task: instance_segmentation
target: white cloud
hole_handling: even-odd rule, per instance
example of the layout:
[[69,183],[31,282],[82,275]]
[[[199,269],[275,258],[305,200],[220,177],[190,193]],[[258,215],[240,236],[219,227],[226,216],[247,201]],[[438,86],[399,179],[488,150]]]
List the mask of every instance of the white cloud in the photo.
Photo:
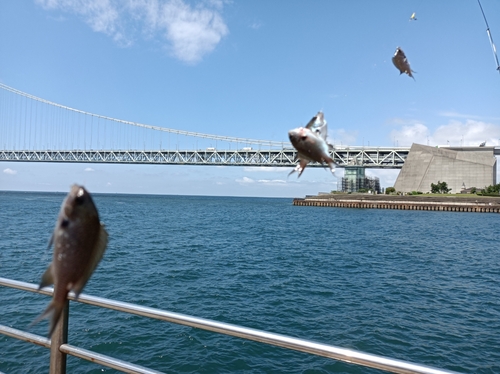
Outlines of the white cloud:
[[284,180],[280,180],[276,179],[272,180],[260,179],[262,180],[258,180],[258,183],[260,183],[268,185],[279,185],[287,183],[288,182]]
[[218,11],[200,6],[195,7],[194,9],[180,0],[172,0],[163,5],[161,13],[160,25],[166,29],[166,38],[171,42],[171,50],[174,55],[181,60],[192,63],[198,62],[204,54],[211,52],[224,36],[228,34],[228,29]]
[[199,2],[194,7],[182,0],[34,0],[46,10],[58,10],[79,15],[90,26],[93,31],[104,33],[120,44],[126,46],[132,44],[135,30],[139,30],[148,38],[154,38],[158,33],[174,57],[188,63],[197,63],[207,54],[213,51],[223,37],[229,33],[228,28],[221,15],[224,2],[219,0]]
[[441,111],[443,112],[439,112],[439,115],[444,117],[455,118],[461,118],[477,120],[484,120],[482,121],[489,120],[496,120],[496,121],[500,120],[500,118],[498,117],[487,117],[475,115],[466,114],[460,113],[453,111]]
[[3,170],[4,173],[9,175],[13,175],[17,174],[17,171],[9,168],[7,168]]
[[247,177],[244,177],[240,179],[236,179],[235,181],[240,184],[248,184],[255,183],[255,180],[252,179]]
[[418,123],[411,125],[403,125],[401,129],[397,130],[393,130],[390,135],[392,141],[397,141],[399,146],[408,146],[412,144],[412,143],[427,144],[427,140],[429,137],[429,129],[423,124]]
[[262,27],[262,23],[260,22],[254,21],[254,22],[250,24],[250,28],[255,29],[253,30],[257,30],[261,28]]
[[245,185],[254,184],[258,184],[271,186],[282,185],[287,183],[287,181],[286,180],[274,179],[263,179],[255,180],[251,178],[245,177],[235,180],[235,181],[240,184],[247,184]]
[[394,169],[376,169],[372,170],[368,169],[366,171],[366,175],[370,177],[377,177],[379,178],[381,187],[387,187],[394,186],[396,180],[399,174],[400,170]]
[[401,129],[391,131],[391,140],[396,141],[399,146],[409,146],[414,143],[434,145],[469,146],[476,146],[485,141],[487,145],[500,145],[500,126],[490,123],[470,119],[463,122],[455,120],[451,120],[445,125],[440,126],[432,133],[428,127],[422,124],[418,123],[411,125],[403,125]]
[[83,170],[86,172],[92,172],[96,171],[92,168],[88,167]]
[[344,129],[336,129],[334,130],[329,132],[328,135],[328,141],[335,145],[353,145],[356,140],[358,132],[356,131],[347,131]]
[[126,39],[121,31],[122,27],[120,17],[119,10],[112,0],[34,0],[44,8],[50,10],[62,10],[62,11],[76,14],[82,17],[86,23],[90,26],[93,31],[101,32],[112,37],[116,41],[125,41]]
[[259,167],[255,166],[253,167],[245,167],[242,169],[246,172],[272,172],[274,173],[279,172],[284,170],[284,168],[282,167]]

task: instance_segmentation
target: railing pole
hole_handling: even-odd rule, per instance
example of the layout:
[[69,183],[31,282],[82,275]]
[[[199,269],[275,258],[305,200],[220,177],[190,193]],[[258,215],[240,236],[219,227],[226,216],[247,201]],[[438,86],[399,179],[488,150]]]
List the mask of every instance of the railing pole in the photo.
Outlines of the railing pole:
[[55,328],[51,338],[50,359],[50,374],[66,374],[66,368],[67,354],[60,351],[60,346],[67,343],[68,331],[69,304],[69,300],[66,300],[64,308],[61,316]]

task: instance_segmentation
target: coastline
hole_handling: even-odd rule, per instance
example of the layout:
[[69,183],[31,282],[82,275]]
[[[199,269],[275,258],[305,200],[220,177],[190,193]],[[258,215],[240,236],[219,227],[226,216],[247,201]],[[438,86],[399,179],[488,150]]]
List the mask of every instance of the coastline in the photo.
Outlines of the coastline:
[[469,212],[488,213],[500,213],[500,197],[470,195],[468,196],[454,196],[408,195],[404,196],[400,195],[393,195],[351,194],[324,194],[323,193],[316,195],[308,195],[304,198],[295,198],[292,205],[300,206],[336,207],[345,208],[372,209],[424,210],[437,211]]

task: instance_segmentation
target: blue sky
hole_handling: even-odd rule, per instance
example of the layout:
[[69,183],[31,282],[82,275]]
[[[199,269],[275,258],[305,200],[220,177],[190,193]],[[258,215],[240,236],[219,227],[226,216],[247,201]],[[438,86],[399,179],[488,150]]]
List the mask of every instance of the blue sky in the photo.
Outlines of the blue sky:
[[[486,140],[488,145],[500,145],[500,80],[478,3],[474,0],[440,1],[293,1],[87,0],[57,0],[0,1],[0,83],[56,103],[102,115],[151,125],[212,134],[288,142],[287,130],[305,124],[320,109],[329,123],[329,139],[337,145],[409,146],[414,142],[424,144],[477,145]],[[0,163],[0,190],[67,191],[72,183],[84,183],[91,192],[106,192],[298,197],[336,189],[337,179],[323,169],[308,168],[298,180],[294,174],[288,179],[289,168],[270,168]],[[500,44],[500,1],[481,0],[494,39]],[[390,59],[398,45],[404,50],[415,72],[415,80],[399,73]],[[382,186],[392,186],[397,176],[397,170],[368,170],[367,174],[380,177]],[[418,20],[408,21],[414,11]]]

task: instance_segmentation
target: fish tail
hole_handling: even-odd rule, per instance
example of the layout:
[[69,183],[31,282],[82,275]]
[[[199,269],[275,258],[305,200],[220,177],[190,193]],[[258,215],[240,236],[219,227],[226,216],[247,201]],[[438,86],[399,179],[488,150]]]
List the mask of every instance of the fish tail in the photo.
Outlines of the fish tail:
[[39,322],[44,319],[50,318],[50,324],[48,338],[50,339],[55,328],[62,314],[63,308],[64,310],[65,303],[58,303],[53,300],[48,306],[45,311],[36,318],[28,327],[31,327]]

